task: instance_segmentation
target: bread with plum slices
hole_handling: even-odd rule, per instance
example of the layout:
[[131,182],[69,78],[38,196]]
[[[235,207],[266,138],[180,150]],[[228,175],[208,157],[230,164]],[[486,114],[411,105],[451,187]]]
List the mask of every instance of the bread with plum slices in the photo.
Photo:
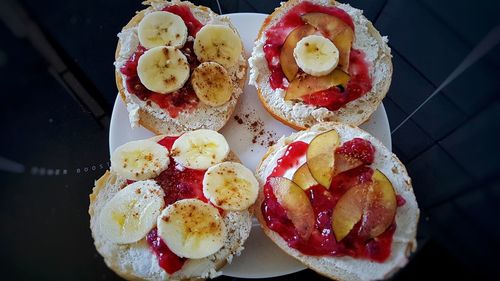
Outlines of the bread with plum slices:
[[219,130],[226,124],[234,110],[245,83],[247,64],[240,36],[228,17],[218,15],[206,7],[198,6],[186,1],[175,0],[171,1],[157,0],[144,2],[148,7],[135,15],[118,35],[118,42],[115,54],[115,77],[120,96],[126,104],[132,128],[141,125],[157,134],[178,134],[182,132],[201,128]]
[[250,83],[256,87],[260,100],[269,113],[283,123],[296,129],[305,129],[321,122],[338,122],[357,126],[368,120],[384,98],[390,86],[392,74],[391,51],[387,44],[387,38],[380,35],[369,20],[364,17],[362,11],[347,4],[337,3],[332,0],[290,0],[285,2],[266,18],[259,32],[249,61],[250,69]]
[[259,197],[255,206],[255,213],[266,235],[284,251],[318,273],[336,280],[378,280],[388,278],[407,263],[408,257],[416,248],[416,234],[419,210],[412,188],[411,181],[403,164],[383,144],[368,133],[351,125],[330,122],[315,125],[309,129],[284,137],[271,147],[257,168],[257,175],[260,185]]
[[180,137],[158,136],[148,139],[129,142],[117,148],[111,156],[111,168],[96,182],[90,197],[90,226],[95,245],[108,267],[127,280],[177,280],[213,278],[221,274],[220,269],[243,250],[243,244],[248,237],[251,229],[252,207],[258,195],[259,184],[252,171],[240,164],[236,155],[229,150],[228,143],[222,135],[213,130],[202,129],[184,133]]

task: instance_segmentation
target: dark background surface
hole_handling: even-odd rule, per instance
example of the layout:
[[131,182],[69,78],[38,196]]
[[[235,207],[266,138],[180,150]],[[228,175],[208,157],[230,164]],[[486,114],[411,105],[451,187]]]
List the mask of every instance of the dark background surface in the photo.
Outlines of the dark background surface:
[[[57,1],[3,0],[0,4],[0,92],[0,119],[4,122],[0,142],[0,267],[3,280],[113,280],[119,278],[106,267],[94,248],[88,226],[88,198],[93,182],[108,166],[108,129],[112,105],[116,96],[113,61],[118,32],[136,10],[141,9],[140,1],[83,1],[79,0]],[[388,35],[393,53],[394,72],[392,86],[384,102],[393,130],[433,92],[440,90],[393,134],[393,150],[407,166],[414,183],[414,189],[422,211],[418,235],[419,247],[407,267],[395,276],[395,280],[421,280],[433,277],[463,280],[500,280],[500,270],[497,264],[500,248],[500,164],[500,99],[500,3],[491,1],[371,0],[355,0],[350,5],[361,8],[383,35]],[[220,0],[222,12],[271,12],[280,2],[275,0],[257,1]],[[469,57],[473,63],[443,88],[443,82]],[[322,278],[309,269],[277,280]],[[216,1],[192,1],[207,6],[218,12]]]

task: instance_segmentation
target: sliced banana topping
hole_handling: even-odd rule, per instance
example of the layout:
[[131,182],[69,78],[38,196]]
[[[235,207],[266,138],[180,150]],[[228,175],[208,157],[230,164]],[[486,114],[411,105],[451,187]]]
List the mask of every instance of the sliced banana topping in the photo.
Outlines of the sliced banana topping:
[[226,238],[226,228],[223,219],[216,208],[197,199],[184,199],[176,202],[165,208],[157,220],[158,233],[172,252],[181,257],[196,259],[206,257],[218,251],[223,245]]
[[187,168],[203,170],[223,161],[228,155],[230,150],[227,142],[223,135],[215,131],[206,129],[201,129],[195,131],[187,132],[180,136],[173,144],[171,154],[176,162]]
[[170,161],[169,157],[169,153],[167,149],[161,145],[151,140],[140,140],[126,143],[117,148],[113,153],[111,159],[111,169],[119,175],[130,180],[143,180],[152,178],[158,175],[168,167]]
[[201,28],[197,34],[194,43],[194,51],[199,61],[203,62],[210,61],[214,61],[222,65],[226,68],[236,64],[242,52],[242,44],[240,39],[236,32],[232,30],[229,26],[223,25],[209,24]]
[[188,30],[184,22],[180,16],[166,11],[156,11],[146,15],[140,22],[138,26],[138,37],[141,45],[148,49],[160,46],[182,47],[186,41],[188,34]]
[[259,185],[253,173],[247,168],[240,163],[232,162],[224,162],[209,168],[205,174],[203,181],[203,195],[211,201],[215,205],[225,210],[234,211],[239,211],[244,210],[253,205],[258,196]]
[[154,92],[164,94],[173,92],[183,87],[183,86],[189,77],[190,69],[187,59],[181,51],[173,47],[167,46],[160,46],[147,50],[139,59],[137,69],[138,75],[141,82],[146,88]]
[[225,104],[231,97],[233,91],[233,87],[231,79],[228,73],[224,67],[218,63],[214,62],[204,62],[197,67],[192,73],[191,82],[193,88],[198,98],[204,103],[210,106],[219,106]]
[[310,35],[301,39],[297,44],[293,52],[297,65],[306,73],[315,76],[322,76],[328,74],[337,66],[339,59],[339,52],[336,46],[328,39],[322,36],[316,35]]
[[103,236],[115,243],[122,244],[132,243],[141,240],[155,225],[158,217],[164,206],[164,193],[161,187],[151,180],[145,181],[138,181],[127,186],[115,194],[113,198],[106,203],[99,216],[99,224],[100,230]]

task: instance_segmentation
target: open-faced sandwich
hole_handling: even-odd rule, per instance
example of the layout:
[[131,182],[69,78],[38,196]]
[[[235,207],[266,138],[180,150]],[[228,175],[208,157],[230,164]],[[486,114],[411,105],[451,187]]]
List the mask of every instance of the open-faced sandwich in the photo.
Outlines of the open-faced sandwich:
[[111,158],[111,169],[97,181],[90,197],[90,226],[97,250],[104,258],[105,263],[120,276],[129,280],[175,280],[213,278],[220,274],[219,269],[241,251],[251,229],[251,213],[249,209],[257,198],[259,186],[257,180],[251,171],[238,162],[237,157],[230,150],[228,144],[223,136],[212,130],[202,129],[181,134],[180,137],[159,136],[149,139],[129,142],[117,148]]
[[249,62],[250,68],[250,83],[256,87],[262,104],[276,119],[296,129],[304,129],[320,122],[333,121],[357,126],[366,121],[376,109],[388,91],[391,82],[392,70],[391,53],[387,43],[387,38],[381,36],[369,20],[364,17],[361,10],[356,9],[347,4],[336,3],[332,0],[292,0],[282,3],[264,22],[260,30]]
[[336,123],[323,123],[315,125],[309,129],[284,137],[271,147],[260,163],[257,174],[261,187],[255,209],[256,214],[266,234],[284,251],[319,273],[336,280],[376,280],[388,278],[399,268],[406,264],[410,253],[416,249],[416,233],[419,211],[409,177],[403,164],[383,144],[366,132],[353,126]]
[[202,128],[218,130],[224,126],[234,110],[238,98],[242,92],[247,65],[241,40],[237,31],[227,17],[217,15],[208,8],[187,2],[186,1],[147,1],[150,6],[136,14],[118,35],[119,39],[115,55],[116,81],[119,93],[126,104],[132,126],[141,125],[158,134],[176,134],[186,131]]

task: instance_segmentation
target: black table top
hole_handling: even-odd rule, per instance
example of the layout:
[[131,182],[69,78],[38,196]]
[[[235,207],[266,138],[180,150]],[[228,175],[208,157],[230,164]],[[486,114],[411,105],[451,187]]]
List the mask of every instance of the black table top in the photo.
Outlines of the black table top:
[[[79,1],[75,0],[57,1],[6,0],[0,3],[0,93],[0,120],[5,120],[0,144],[0,250],[0,264],[5,280],[111,280],[120,278],[107,268],[94,247],[89,228],[88,197],[94,182],[109,166],[108,133],[111,110],[117,93],[113,64],[118,32],[133,14],[142,7],[140,1]],[[429,276],[460,279],[499,279],[500,272],[496,263],[500,245],[500,229],[497,216],[500,210],[500,173],[498,141],[500,129],[499,73],[500,65],[500,5],[496,3],[472,3],[464,1],[399,0],[353,0],[348,3],[363,10],[366,16],[382,34],[388,36],[393,55],[394,73],[390,91],[384,102],[393,132],[393,150],[407,165],[422,212],[418,235],[419,247],[407,266],[393,278],[399,280],[421,280]],[[280,1],[220,0],[221,13],[248,12],[271,13]],[[298,273],[276,279],[326,279],[308,269]],[[217,0],[194,1],[219,12]]]

